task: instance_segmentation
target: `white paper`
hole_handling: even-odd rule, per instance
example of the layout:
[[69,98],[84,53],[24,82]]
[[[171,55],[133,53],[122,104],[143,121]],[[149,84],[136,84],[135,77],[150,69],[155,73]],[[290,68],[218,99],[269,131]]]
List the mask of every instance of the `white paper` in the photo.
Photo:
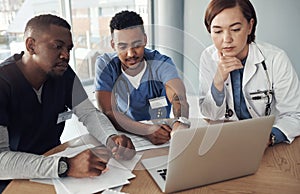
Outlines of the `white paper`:
[[[112,158],[109,161],[107,165],[108,169],[109,170],[99,176],[90,178],[77,178],[69,177],[53,179],[34,179],[30,181],[32,181],[50,184],[54,184],[55,189],[58,194],[64,194],[68,193],[77,194],[85,194],[98,192],[106,189],[118,187],[131,183],[127,180],[135,177],[135,175],[131,172],[132,170],[140,159],[142,155],[138,153],[132,160],[126,161],[122,161],[125,165],[120,164],[119,162]],[[88,148],[95,147],[89,144],[73,148],[68,148],[63,151],[54,155],[71,157],[79,153]]]
[[104,191],[103,190],[102,194],[126,194],[126,193],[113,190],[109,189]]
[[169,147],[169,142],[166,143],[161,145],[155,145],[150,142],[150,141],[145,138],[129,133],[123,132],[121,132],[119,133],[124,134],[131,139],[134,145],[137,152],[140,151],[142,151],[150,149],[154,149],[158,148]]

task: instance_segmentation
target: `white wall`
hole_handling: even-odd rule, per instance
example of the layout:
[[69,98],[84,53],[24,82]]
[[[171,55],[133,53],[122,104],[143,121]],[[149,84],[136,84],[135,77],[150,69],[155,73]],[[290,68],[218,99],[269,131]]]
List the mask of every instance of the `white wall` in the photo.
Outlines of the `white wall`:
[[154,47],[162,53],[172,57],[172,59],[181,72],[183,68],[183,62],[182,58],[183,50],[183,24],[184,12],[183,8],[184,2],[183,0],[154,0],[155,8],[154,26],[155,34],[154,32],[155,39],[155,43]]
[[[257,41],[265,41],[273,44],[285,50],[290,58],[297,72],[298,76],[300,76],[300,24],[299,20],[300,16],[300,0],[288,0],[284,1],[280,0],[250,0],[255,7],[258,20],[258,24],[256,33]],[[212,42],[203,22],[205,10],[210,0],[186,0],[184,6],[184,29],[186,36],[185,35],[184,56],[185,54],[184,63],[184,69],[187,74],[189,79],[194,85],[198,85],[198,78],[197,65],[199,62],[200,55],[203,48],[211,44]]]
[[296,70],[299,78],[300,74],[300,21],[299,23],[300,15],[300,0],[288,0],[284,1],[280,0],[252,0],[254,6],[256,10],[258,19],[257,34],[257,40],[267,41],[285,50],[290,58]]
[[184,6],[184,30],[185,34],[184,39],[184,73],[187,75],[185,79],[185,83],[194,83],[190,87],[186,87],[188,92],[198,94],[198,87],[199,83],[198,78],[198,66],[201,53],[206,47],[212,43],[209,35],[205,28],[204,22],[203,21],[205,9],[209,1],[210,0],[186,0]]

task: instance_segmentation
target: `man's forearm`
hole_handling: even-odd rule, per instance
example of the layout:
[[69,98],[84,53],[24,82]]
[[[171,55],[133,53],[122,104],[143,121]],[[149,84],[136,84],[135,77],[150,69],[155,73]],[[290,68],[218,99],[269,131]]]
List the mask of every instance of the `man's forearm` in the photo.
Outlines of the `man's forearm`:
[[174,117],[184,117],[188,118],[189,116],[189,106],[187,102],[186,93],[185,87],[181,79],[172,79],[167,82],[165,86],[166,88],[166,93],[168,98],[172,105]]
[[0,179],[4,180],[7,179],[21,179],[42,178],[58,178],[58,161],[60,157],[48,157],[26,153],[9,151],[5,151],[0,153]]
[[87,128],[90,134],[97,138],[101,143],[105,145],[108,137],[114,134],[118,134],[114,127],[110,121],[104,113],[96,109],[92,103],[91,104],[90,100],[87,99],[72,109],[77,117],[78,117],[80,122],[84,122],[83,123]]
[[128,132],[142,136],[149,135],[149,128],[152,126],[136,121],[135,121],[123,114],[117,111],[108,111],[110,112],[105,112],[105,113],[113,124],[117,130]]
[[58,178],[57,168],[58,170],[58,163],[59,157],[47,157],[39,155],[36,155],[28,153],[16,152],[10,151],[8,141],[9,138],[7,128],[6,126],[0,126],[0,179],[4,180],[6,179],[27,178],[25,179],[38,178]]
[[189,104],[187,102],[186,98],[182,96],[178,96],[175,92],[172,98],[172,102],[171,102],[172,104],[174,117],[184,117],[188,118],[189,116]]

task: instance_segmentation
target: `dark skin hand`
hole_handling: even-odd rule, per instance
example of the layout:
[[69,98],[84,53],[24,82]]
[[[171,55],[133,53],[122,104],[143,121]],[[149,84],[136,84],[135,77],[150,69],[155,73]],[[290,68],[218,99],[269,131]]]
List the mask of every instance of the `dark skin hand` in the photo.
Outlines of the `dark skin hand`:
[[[115,99],[114,95],[110,92],[106,91],[96,91],[96,97],[98,105],[98,108],[102,110],[106,114],[117,130],[125,131],[142,136],[146,138],[155,145],[164,144],[170,140],[171,127],[167,125],[160,125],[146,124],[135,121],[129,118],[129,117],[118,111],[118,109],[115,103]],[[184,116],[188,118],[188,114],[189,106],[187,102],[185,92],[185,88],[183,82],[179,79],[174,79],[168,81],[166,85],[166,91],[168,99],[172,104],[173,108],[174,117]],[[177,129],[180,124],[175,124],[173,129]]]
[[161,125],[155,125],[151,126],[153,133],[151,133],[144,136],[155,145],[158,145],[163,144],[169,141],[171,137],[170,135],[172,131],[172,130],[169,125],[163,124]]
[[114,158],[117,159],[129,160],[133,158],[134,157],[136,153],[135,148],[132,142],[129,138],[124,135],[112,135],[107,141],[107,146],[112,152]]
[[73,157],[68,159],[69,169],[67,175],[71,177],[81,178],[88,177],[100,176],[105,169],[108,162],[112,155],[111,151],[108,149],[102,146],[103,147],[97,147],[89,149],[86,150]]
[[134,146],[129,138],[124,135],[112,135],[107,141],[107,148],[104,146],[100,146],[89,149],[86,150],[73,157],[68,159],[69,169],[67,175],[71,177],[81,178],[86,177],[92,177],[100,175],[107,170],[107,164],[109,160],[112,156],[116,159],[122,159],[127,160],[131,159],[135,156],[136,152]]

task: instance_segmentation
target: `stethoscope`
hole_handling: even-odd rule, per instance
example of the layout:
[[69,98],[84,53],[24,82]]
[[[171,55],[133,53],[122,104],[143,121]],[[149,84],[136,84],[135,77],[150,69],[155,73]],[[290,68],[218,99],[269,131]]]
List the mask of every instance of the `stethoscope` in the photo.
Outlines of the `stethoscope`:
[[[131,101],[130,98],[130,91],[128,83],[123,76],[124,76],[121,72],[117,79],[116,83],[114,84],[113,91],[115,104],[118,111],[124,114],[126,114],[129,110]],[[123,110],[122,111],[119,105],[118,100],[119,99],[121,99],[121,96],[118,94],[124,89],[125,89],[126,97],[127,100],[126,104],[126,108]],[[148,65],[146,66],[149,66],[150,78],[151,80],[153,76],[152,77],[151,67]],[[122,68],[122,66],[120,63],[120,68]],[[151,87],[151,85],[148,86]],[[120,71],[122,72],[122,70]],[[146,64],[146,61],[145,62]]]
[[[114,83],[113,91],[115,104],[118,111],[124,114],[127,114],[130,108],[131,101],[130,98],[130,89],[127,79],[126,81],[123,74],[121,73],[118,78],[115,84]],[[151,68],[151,64],[147,64],[147,66],[149,74],[149,79],[147,82],[148,86],[147,87],[149,91],[147,92],[152,93],[157,95],[160,94],[160,93],[155,86],[153,78],[153,76]],[[119,100],[121,99],[121,95],[120,97],[119,93],[124,91],[125,89],[126,97],[126,108],[122,110],[118,101]],[[164,117],[165,113],[166,112],[161,109],[163,108],[159,108],[158,107],[156,116],[157,118]]]
[[[267,79],[268,85],[268,89],[266,90],[253,92],[249,93],[250,95],[252,100],[259,100],[264,99],[266,100],[265,115],[266,116],[270,115],[271,111],[271,105],[274,92],[273,89],[270,79],[265,62],[265,60],[264,59],[261,63],[265,73]],[[229,108],[229,107],[226,101],[226,107],[225,118],[228,118],[233,116],[233,110]],[[259,48],[260,53],[263,55],[261,50]]]
[[[126,114],[128,111],[130,107],[130,92],[129,87],[127,82],[122,76],[121,74],[117,80],[117,83],[114,85],[113,90],[115,104],[118,111],[124,114]],[[124,86],[126,93],[127,98],[126,96],[127,101],[125,110],[121,110],[120,106],[119,108],[118,99],[120,99],[121,98],[119,94],[118,95],[118,91],[120,91],[121,86]]]

